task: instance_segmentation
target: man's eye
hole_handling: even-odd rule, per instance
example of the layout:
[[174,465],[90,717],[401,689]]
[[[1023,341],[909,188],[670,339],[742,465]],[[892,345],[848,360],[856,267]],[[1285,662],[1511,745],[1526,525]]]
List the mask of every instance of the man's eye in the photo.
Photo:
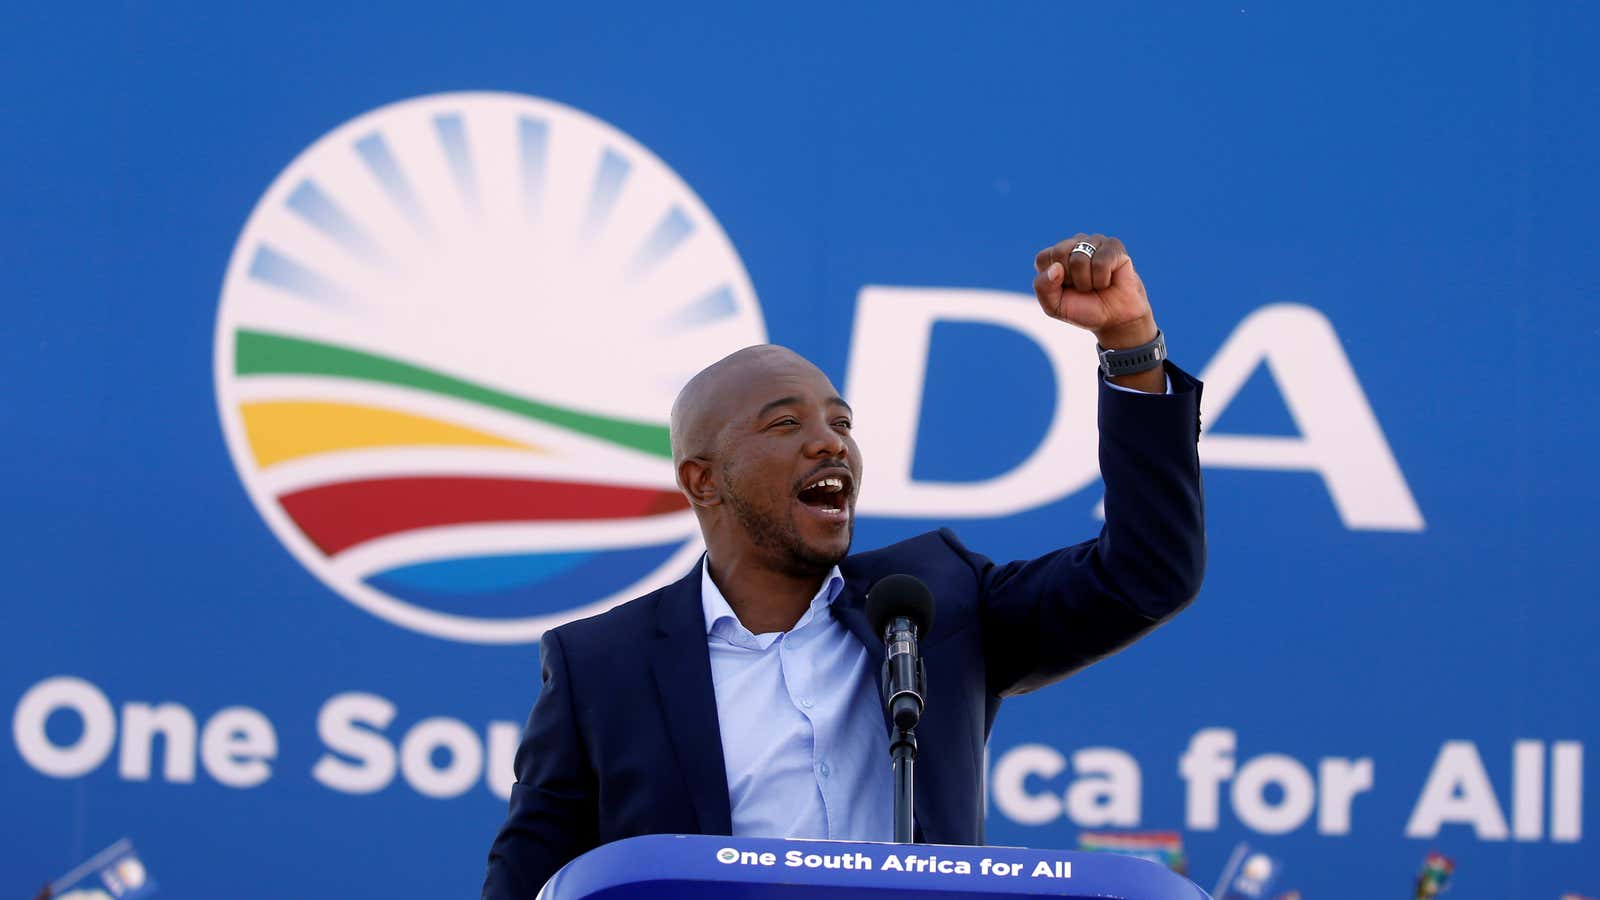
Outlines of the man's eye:
[[835,427],[839,427],[848,430],[852,427],[851,421],[846,419],[841,419],[834,422]]
[[785,417],[774,422],[768,427],[789,426],[798,425],[798,420],[792,417]]

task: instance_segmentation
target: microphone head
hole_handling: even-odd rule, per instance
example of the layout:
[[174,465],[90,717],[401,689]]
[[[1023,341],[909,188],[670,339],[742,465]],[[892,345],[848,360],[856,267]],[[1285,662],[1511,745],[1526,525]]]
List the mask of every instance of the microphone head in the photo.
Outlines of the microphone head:
[[931,592],[923,582],[913,576],[905,574],[892,574],[881,579],[869,589],[865,611],[874,633],[882,634],[893,619],[902,616],[910,619],[917,628],[919,635],[926,635],[931,628],[934,614],[934,604]]

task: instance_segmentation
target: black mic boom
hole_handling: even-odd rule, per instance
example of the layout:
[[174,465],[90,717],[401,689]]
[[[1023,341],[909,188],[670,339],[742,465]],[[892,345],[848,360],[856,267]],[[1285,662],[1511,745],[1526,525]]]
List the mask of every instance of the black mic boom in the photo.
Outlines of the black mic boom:
[[885,701],[891,721],[898,730],[909,731],[915,727],[923,710],[925,695],[918,640],[931,629],[934,607],[931,592],[918,578],[903,574],[894,574],[881,579],[869,591],[865,611],[874,632],[884,636],[887,646],[885,665]]

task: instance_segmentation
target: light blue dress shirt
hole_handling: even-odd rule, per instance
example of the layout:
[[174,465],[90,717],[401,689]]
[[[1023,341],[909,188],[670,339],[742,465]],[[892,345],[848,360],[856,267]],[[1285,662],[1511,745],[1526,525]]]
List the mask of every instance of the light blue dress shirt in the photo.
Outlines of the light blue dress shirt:
[[842,574],[835,566],[801,618],[789,632],[753,634],[742,625],[702,564],[701,593],[730,800],[733,835],[889,842],[893,835],[892,778],[887,736],[875,673],[865,646],[829,612],[844,585]]

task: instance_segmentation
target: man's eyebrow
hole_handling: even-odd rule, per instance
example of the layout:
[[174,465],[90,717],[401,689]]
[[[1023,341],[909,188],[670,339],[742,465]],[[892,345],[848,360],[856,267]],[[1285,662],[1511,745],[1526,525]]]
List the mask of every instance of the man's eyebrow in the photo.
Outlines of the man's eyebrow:
[[[770,412],[783,407],[800,404],[803,399],[794,395],[789,395],[771,401],[763,405],[757,413],[757,418],[764,417]],[[831,396],[826,403],[831,406],[840,406],[853,415],[853,409],[841,396]]]
[[757,414],[758,418],[766,416],[770,412],[776,409],[800,403],[800,398],[796,396],[790,395],[770,401],[761,407]]

